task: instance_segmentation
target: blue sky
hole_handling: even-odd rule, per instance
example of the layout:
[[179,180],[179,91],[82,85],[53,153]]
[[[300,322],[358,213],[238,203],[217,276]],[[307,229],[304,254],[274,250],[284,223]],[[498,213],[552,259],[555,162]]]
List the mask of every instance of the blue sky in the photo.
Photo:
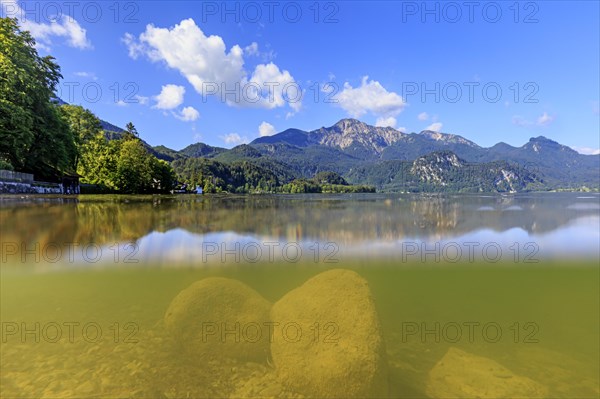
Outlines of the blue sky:
[[66,101],[89,108],[101,118],[122,127],[131,120],[148,143],[179,149],[197,141],[228,147],[292,127],[308,130],[330,125],[345,117],[355,117],[371,124],[388,125],[411,133],[427,129],[462,135],[486,147],[501,141],[520,146],[531,137],[541,135],[589,153],[600,149],[599,99],[600,95],[600,10],[598,1],[446,2],[361,2],[357,1],[319,2],[103,1],[46,2],[2,0],[2,16],[14,16],[37,37],[39,53],[53,55],[61,66],[64,77],[59,94]]

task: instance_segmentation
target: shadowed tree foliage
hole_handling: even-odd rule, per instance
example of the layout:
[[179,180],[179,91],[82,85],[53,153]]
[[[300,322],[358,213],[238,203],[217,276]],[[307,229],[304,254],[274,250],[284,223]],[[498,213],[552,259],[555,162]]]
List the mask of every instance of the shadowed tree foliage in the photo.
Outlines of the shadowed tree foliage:
[[136,138],[139,138],[139,134],[136,128],[132,122],[128,122],[126,125],[126,130],[122,137],[130,139]]
[[40,57],[35,48],[35,41],[29,33],[19,29],[16,19],[0,18],[0,159],[9,163],[17,169],[33,173],[40,177],[50,177],[64,171],[74,171],[77,154],[76,144],[72,132],[55,105],[50,101],[61,76],[59,67],[50,56]]
[[246,161],[235,162],[230,164],[204,158],[188,158],[190,159],[177,160],[173,162],[174,169],[182,180],[193,186],[203,186],[204,192],[213,193],[226,191],[227,192],[243,193],[260,192],[271,192],[275,191],[279,184],[278,179],[274,172],[270,170]]
[[61,114],[68,124],[70,128],[77,146],[77,150],[75,162],[77,173],[85,177],[91,176],[92,170],[92,164],[96,162],[94,154],[98,155],[93,145],[96,137],[102,133],[102,127],[99,119],[90,111],[80,106],[68,105],[62,105],[59,109]]
[[323,171],[317,173],[312,179],[318,184],[327,184],[344,185],[348,185],[348,183],[342,176],[335,172],[329,171]]
[[76,172],[81,175],[83,182],[100,185],[110,190],[129,193],[165,192],[170,190],[174,185],[176,177],[170,165],[154,157],[141,142],[137,131],[132,122],[127,124],[127,131],[118,139],[108,140],[99,119],[90,111],[79,106],[67,105],[59,106],[53,102],[55,89],[61,77],[60,68],[50,56],[40,57],[35,48],[35,42],[29,32],[20,30],[15,19],[0,18],[0,168],[16,170],[33,173],[38,180],[55,180],[63,174]]
[[64,106],[70,120],[79,126],[79,130],[74,128],[80,138],[78,172],[83,177],[82,182],[102,186],[106,189],[126,193],[145,193],[168,192],[175,186],[176,176],[170,164],[151,155],[140,139],[132,134],[126,133],[119,139],[108,139],[97,123],[98,119],[90,112],[80,107]]

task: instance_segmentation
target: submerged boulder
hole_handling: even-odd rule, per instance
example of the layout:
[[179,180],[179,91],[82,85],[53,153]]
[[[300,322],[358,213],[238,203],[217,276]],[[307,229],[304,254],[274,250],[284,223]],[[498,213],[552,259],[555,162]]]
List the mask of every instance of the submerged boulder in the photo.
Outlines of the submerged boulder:
[[427,395],[433,398],[540,398],[547,396],[547,388],[528,378],[516,375],[498,363],[490,359],[470,354],[457,348],[450,348],[443,358],[438,362],[430,372],[426,390]]
[[310,279],[301,286],[289,292],[272,307],[271,318],[275,326],[271,346],[271,354],[278,376],[283,386],[306,396],[325,398],[353,398],[386,397],[388,393],[387,366],[384,343],[374,302],[367,281],[353,271],[337,269],[324,272]]
[[268,326],[271,304],[253,289],[236,280],[214,277],[198,281],[182,291],[173,299],[164,316],[165,326],[171,335],[185,351],[194,356],[213,358],[226,358],[262,362],[267,362],[269,350],[269,331]]

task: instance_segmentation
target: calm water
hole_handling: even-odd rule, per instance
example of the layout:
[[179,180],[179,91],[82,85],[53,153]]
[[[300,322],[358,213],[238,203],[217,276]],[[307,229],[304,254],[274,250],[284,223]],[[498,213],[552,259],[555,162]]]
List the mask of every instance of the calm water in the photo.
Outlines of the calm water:
[[[467,362],[448,365],[453,371],[445,383],[474,397],[532,396],[592,398],[599,397],[600,195],[578,193],[510,195],[454,195],[226,196],[160,196],[0,197],[1,281],[1,397],[136,397],[159,398],[212,397],[308,397],[310,390],[292,389],[278,379],[278,368],[268,352],[263,359],[248,361],[229,356],[204,357],[190,354],[162,321],[171,302],[183,289],[206,277],[225,277],[244,282],[272,304],[315,275],[330,269],[353,269],[368,282],[381,324],[390,396],[407,398],[437,396],[432,372],[451,347],[468,352]],[[504,371],[482,374],[480,361],[497,362]],[[364,314],[350,307],[344,316],[356,318],[358,327]],[[539,387],[517,395],[510,386]],[[334,332],[344,339],[353,334],[341,330]],[[345,295],[333,299],[343,307]]]

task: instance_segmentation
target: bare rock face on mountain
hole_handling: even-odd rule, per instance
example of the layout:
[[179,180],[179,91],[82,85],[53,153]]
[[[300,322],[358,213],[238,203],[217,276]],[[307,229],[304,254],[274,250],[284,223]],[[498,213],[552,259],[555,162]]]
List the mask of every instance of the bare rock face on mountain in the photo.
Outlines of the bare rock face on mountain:
[[353,145],[368,153],[379,154],[387,147],[401,139],[405,134],[391,127],[375,127],[354,119],[344,119],[329,128],[324,127],[313,131],[309,133],[310,137],[319,144],[331,147],[337,147],[341,149],[347,149]]
[[473,355],[456,348],[450,348],[446,354],[435,366],[430,372],[426,390],[427,395],[432,398],[542,398],[547,396],[547,388],[528,378],[517,375],[491,359]]
[[271,346],[271,354],[279,378],[283,386],[309,397],[332,398],[384,398],[388,393],[387,366],[384,343],[376,310],[367,281],[353,271],[336,269],[322,273],[310,279],[300,287],[289,292],[273,306],[270,319],[277,325]]
[[269,351],[269,336],[267,326],[271,304],[253,289],[238,281],[224,278],[207,278],[194,283],[182,291],[173,299],[164,317],[165,325],[169,332],[186,353],[203,358],[228,358],[266,363]]
[[465,163],[453,153],[448,151],[443,152],[437,152],[424,156],[420,157],[414,161],[410,172],[418,176],[423,181],[436,183],[445,186],[444,172],[453,169],[458,169],[463,167]]

